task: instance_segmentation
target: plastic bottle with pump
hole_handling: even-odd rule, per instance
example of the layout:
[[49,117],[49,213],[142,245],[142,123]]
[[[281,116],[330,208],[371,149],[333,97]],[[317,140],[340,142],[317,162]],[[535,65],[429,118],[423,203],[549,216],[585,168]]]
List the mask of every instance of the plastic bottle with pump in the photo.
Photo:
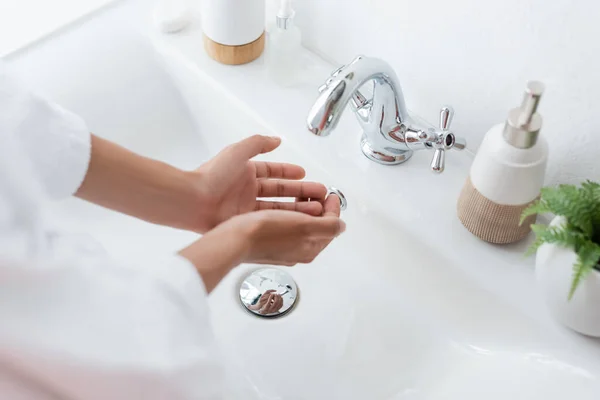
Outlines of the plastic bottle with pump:
[[301,66],[301,61],[300,57],[302,48],[301,43],[301,33],[294,23],[295,12],[292,6],[292,0],[280,0],[280,6],[276,18],[276,25],[273,30],[269,33],[269,44],[267,52],[267,70],[272,79],[277,83],[283,86],[291,86],[298,83]]

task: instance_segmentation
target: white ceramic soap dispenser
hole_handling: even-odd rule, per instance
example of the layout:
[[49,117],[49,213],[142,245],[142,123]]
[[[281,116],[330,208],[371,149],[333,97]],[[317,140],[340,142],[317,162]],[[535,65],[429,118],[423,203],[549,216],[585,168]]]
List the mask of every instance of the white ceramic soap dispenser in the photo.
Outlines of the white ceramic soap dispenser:
[[290,86],[298,82],[301,65],[300,57],[302,48],[301,43],[301,33],[294,23],[295,13],[292,6],[292,0],[280,0],[280,6],[276,18],[276,26],[269,34],[269,43],[267,57],[267,66],[268,72],[274,81],[284,86]]
[[263,52],[265,41],[265,13],[266,7],[265,0],[202,0],[201,22],[204,39],[204,46],[208,55],[220,63],[235,65],[248,63],[259,57]]
[[494,243],[511,243],[524,238],[530,231],[530,225],[535,221],[536,215],[531,216],[520,225],[520,216],[523,210],[536,200],[543,185],[548,155],[548,146],[546,140],[539,134],[542,124],[542,117],[536,111],[545,86],[540,82],[532,81],[528,83],[524,98],[520,107],[511,110],[505,123],[494,126],[487,133],[477,153],[471,168],[469,177],[460,195],[457,208],[459,218],[465,227],[472,233],[483,240]]

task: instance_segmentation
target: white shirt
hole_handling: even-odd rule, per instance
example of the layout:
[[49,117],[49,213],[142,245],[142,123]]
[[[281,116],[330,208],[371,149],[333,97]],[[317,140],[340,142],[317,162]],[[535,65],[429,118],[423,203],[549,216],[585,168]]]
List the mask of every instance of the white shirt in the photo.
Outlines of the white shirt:
[[81,118],[30,92],[9,78],[0,65],[0,399],[20,400],[25,399],[100,399],[104,400],[135,399],[221,399],[221,371],[209,322],[206,295],[200,276],[188,261],[178,256],[150,257],[134,265],[113,259],[96,244],[77,241],[52,229],[44,218],[45,204],[50,200],[72,195],[84,179],[90,158],[90,133]]

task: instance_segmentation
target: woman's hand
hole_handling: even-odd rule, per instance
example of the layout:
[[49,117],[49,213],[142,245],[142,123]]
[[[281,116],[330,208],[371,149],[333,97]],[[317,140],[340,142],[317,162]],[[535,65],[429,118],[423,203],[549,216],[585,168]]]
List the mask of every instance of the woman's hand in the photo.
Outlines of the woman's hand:
[[283,306],[283,299],[281,295],[276,292],[276,290],[268,290],[262,294],[260,298],[256,304],[248,307],[248,309],[255,311],[261,314],[266,315],[279,311]]
[[243,223],[250,230],[248,250],[243,260],[248,263],[271,264],[292,266],[298,263],[311,263],[331,241],[345,230],[345,223],[339,218],[340,208],[339,198],[333,195],[328,197],[325,203],[325,211],[322,217],[314,217],[299,213],[294,213],[283,211],[275,211],[251,213],[245,216]]
[[236,216],[221,224],[179,253],[195,265],[203,279],[206,288],[209,293],[231,269],[243,262],[292,266],[298,263],[310,263],[328,246],[331,241],[345,230],[345,223],[339,218],[340,208],[339,198],[333,194],[325,200],[323,216],[313,216],[302,213],[280,210],[265,210]]
[[[111,142],[92,135],[92,151],[90,164],[84,181],[76,193],[79,197],[97,204],[157,224],[204,233],[234,216],[257,210],[281,209],[298,211],[315,216],[321,215],[323,209],[322,202],[326,194],[326,189],[322,184],[298,181],[306,175],[302,168],[291,164],[250,161],[254,156],[272,151],[280,145],[280,139],[263,136],[254,136],[226,148],[214,158],[195,171],[183,171],[167,164],[138,155]],[[273,197],[299,198],[298,202],[275,202],[258,200]]]
[[[253,157],[275,150],[281,143],[280,138],[256,135],[228,147],[197,170],[192,172],[192,181],[197,193],[197,204],[196,211],[193,215],[193,230],[205,232],[234,216],[258,210],[292,210],[319,217],[323,211],[322,201],[326,194],[326,187],[320,183],[298,181],[305,176],[304,168],[292,164],[252,161]],[[298,198],[298,202],[283,202],[263,201],[258,198],[272,198],[275,197]]]

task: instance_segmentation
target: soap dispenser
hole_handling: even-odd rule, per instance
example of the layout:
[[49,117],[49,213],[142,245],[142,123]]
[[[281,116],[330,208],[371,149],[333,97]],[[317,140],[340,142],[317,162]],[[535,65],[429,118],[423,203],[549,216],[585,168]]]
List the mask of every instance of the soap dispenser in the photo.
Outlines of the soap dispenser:
[[262,54],[265,44],[265,21],[266,5],[265,0],[203,0],[201,11],[201,25],[205,50],[210,57],[221,63],[231,65],[238,65],[252,62]]
[[524,238],[530,231],[530,225],[535,222],[536,215],[529,216],[523,223],[519,224],[522,211],[538,198],[543,185],[548,155],[548,146],[544,137],[539,135],[542,124],[542,117],[536,111],[545,86],[541,82],[531,81],[527,86],[521,106],[511,110],[505,123],[494,126],[486,134],[472,165],[469,176],[459,197],[457,209],[459,219],[470,232],[484,241],[500,244],[512,243]]
[[301,32],[294,23],[295,12],[292,6],[292,0],[280,0],[280,6],[276,18],[276,25],[272,32],[269,32],[269,44],[267,52],[267,69],[268,73],[275,82],[283,86],[291,86],[299,81],[299,75],[301,68],[301,61],[300,57],[302,48],[301,41]]

